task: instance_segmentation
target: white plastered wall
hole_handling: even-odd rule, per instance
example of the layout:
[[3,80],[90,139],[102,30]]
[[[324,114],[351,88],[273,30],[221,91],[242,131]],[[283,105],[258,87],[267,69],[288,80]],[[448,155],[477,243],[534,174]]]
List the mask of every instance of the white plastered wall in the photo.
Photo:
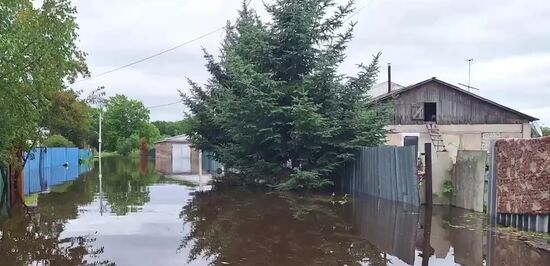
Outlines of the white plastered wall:
[[[432,144],[432,176],[433,198],[434,204],[448,204],[449,200],[442,196],[443,184],[446,180],[451,180],[452,173],[458,150],[488,150],[488,146],[491,139],[500,138],[527,138],[531,136],[531,126],[526,122],[525,124],[486,124],[464,125],[437,125],[441,133],[447,152],[436,152]],[[431,139],[425,125],[392,125],[387,128],[391,133],[387,134],[387,145],[403,146],[403,137],[412,134],[418,134],[419,138],[418,147],[419,153],[424,153],[424,143],[431,143]]]

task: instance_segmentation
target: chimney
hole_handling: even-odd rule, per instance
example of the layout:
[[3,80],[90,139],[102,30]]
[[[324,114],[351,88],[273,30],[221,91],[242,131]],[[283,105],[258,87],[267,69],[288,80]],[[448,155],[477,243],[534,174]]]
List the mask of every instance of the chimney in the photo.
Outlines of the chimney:
[[388,69],[387,67],[388,75],[388,94],[389,92],[390,94],[392,85],[391,80],[391,63],[388,63]]

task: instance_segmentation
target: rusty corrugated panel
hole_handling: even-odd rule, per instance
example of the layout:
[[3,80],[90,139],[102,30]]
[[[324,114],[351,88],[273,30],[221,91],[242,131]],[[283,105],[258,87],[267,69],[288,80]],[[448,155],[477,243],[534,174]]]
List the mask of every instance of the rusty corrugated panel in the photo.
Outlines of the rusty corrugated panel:
[[497,140],[495,146],[497,181],[497,190],[498,212],[510,214],[550,214],[550,137],[545,138],[523,139],[505,139]]

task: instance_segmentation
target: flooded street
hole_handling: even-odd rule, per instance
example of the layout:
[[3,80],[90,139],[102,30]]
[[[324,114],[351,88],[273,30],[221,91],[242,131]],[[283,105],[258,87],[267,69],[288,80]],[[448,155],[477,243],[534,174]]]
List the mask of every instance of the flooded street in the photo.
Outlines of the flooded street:
[[[10,218],[0,217],[0,265],[428,265],[485,265],[487,238],[483,231],[483,216],[456,208],[440,207],[433,208],[431,215],[424,210],[373,199],[336,197],[328,195],[300,195],[231,187],[200,188],[184,182],[167,179],[154,174],[154,163],[115,157],[104,159],[102,185],[99,181],[97,168],[75,180],[49,189],[49,193],[39,194],[37,206],[25,211],[13,211]],[[550,265],[550,254],[542,252],[517,240],[498,236],[494,248],[495,265]],[[429,232],[424,228],[427,223],[432,223]],[[425,235],[429,235],[429,243],[423,240]]]

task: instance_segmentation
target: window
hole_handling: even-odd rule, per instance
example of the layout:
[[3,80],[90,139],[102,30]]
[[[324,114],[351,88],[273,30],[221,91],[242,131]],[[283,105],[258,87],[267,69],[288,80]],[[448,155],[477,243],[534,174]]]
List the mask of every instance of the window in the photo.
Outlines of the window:
[[424,103],[424,121],[429,122],[436,122],[437,116],[437,107],[435,102],[428,102]]

